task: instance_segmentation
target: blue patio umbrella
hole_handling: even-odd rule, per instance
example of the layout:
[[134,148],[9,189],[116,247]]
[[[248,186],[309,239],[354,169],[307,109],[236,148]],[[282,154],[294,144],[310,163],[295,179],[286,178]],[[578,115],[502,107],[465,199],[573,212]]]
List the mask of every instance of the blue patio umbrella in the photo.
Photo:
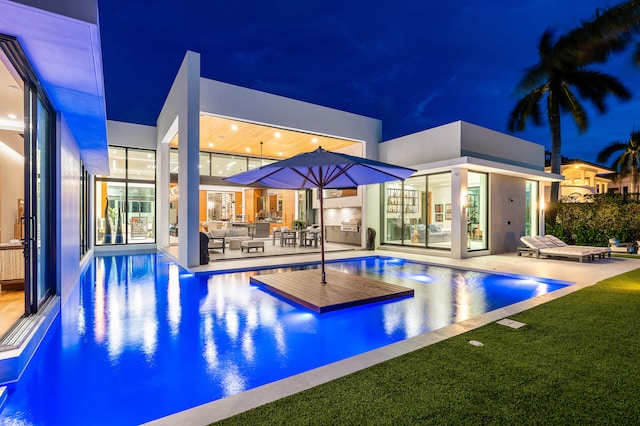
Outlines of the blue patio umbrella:
[[[326,188],[336,189],[343,188],[350,188],[361,185],[380,183],[393,180],[403,180],[413,174],[416,170],[355,156],[327,151],[320,147],[314,151],[300,154],[293,157],[225,178],[231,182],[247,185],[259,184],[274,188],[291,189],[318,188],[320,195],[320,212],[321,232],[324,232],[323,205],[322,191]],[[322,282],[326,284],[324,240],[324,235],[321,239],[321,254]]]

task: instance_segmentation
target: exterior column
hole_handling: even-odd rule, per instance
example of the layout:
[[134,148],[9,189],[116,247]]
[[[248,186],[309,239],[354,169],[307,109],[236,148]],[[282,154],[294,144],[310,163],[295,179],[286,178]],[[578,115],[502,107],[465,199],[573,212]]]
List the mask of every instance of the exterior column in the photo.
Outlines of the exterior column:
[[184,90],[186,95],[179,116],[179,176],[180,198],[178,207],[179,227],[179,256],[181,263],[191,266],[199,265],[200,256],[199,249],[199,186],[200,180],[199,167],[199,144],[200,140],[199,129],[200,94],[200,56],[192,52],[188,52],[183,63],[185,70],[186,77]]
[[468,254],[468,235],[467,210],[466,206],[468,191],[468,171],[464,168],[453,168],[451,174],[451,202],[452,206],[451,247],[451,253],[452,257],[457,259],[466,258]]

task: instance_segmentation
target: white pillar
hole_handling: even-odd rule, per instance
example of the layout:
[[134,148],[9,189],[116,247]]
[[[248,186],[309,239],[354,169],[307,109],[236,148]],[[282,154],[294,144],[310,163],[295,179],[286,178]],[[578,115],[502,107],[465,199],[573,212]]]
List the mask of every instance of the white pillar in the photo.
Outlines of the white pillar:
[[452,258],[467,258],[468,248],[468,234],[467,211],[466,207],[468,191],[468,170],[464,168],[453,168],[451,175],[451,202],[452,206],[451,249]]
[[178,220],[179,230],[178,257],[181,264],[189,266],[199,266],[199,168],[199,121],[200,99],[200,55],[193,52],[187,52],[170,93],[171,102],[178,118],[178,183],[179,187]]
[[545,227],[545,211],[546,207],[545,198],[544,187],[541,183],[539,186],[539,192],[538,196],[539,202],[538,201],[539,209],[539,224],[538,231],[539,235],[545,235],[546,232]]

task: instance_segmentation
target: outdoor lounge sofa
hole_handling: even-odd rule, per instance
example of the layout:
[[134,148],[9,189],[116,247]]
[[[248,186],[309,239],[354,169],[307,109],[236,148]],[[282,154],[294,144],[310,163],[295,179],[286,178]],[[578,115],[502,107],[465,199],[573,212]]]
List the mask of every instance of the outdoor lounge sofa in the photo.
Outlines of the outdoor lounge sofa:
[[451,231],[443,230],[441,226],[432,224],[416,224],[416,230],[418,234],[418,243],[425,243],[425,235],[428,235],[429,241],[430,243],[450,241],[451,237]]
[[215,229],[206,233],[209,238],[209,242],[208,246],[209,250],[217,249],[221,249],[224,254],[226,245],[232,240],[240,240],[238,241],[252,240],[252,236],[250,236],[248,228],[233,228],[229,229]]
[[611,249],[608,247],[586,246],[570,245],[566,243],[557,237],[548,233],[544,238],[547,241],[558,247],[567,247],[576,248],[589,249],[593,251],[595,255],[601,258],[606,256],[611,257]]
[[[535,254],[538,259],[541,256],[545,256],[549,258],[572,259],[576,259],[583,263],[584,259],[589,260],[594,258],[595,254],[592,250],[575,247],[550,247],[545,243],[535,238],[524,236],[519,239],[526,247],[526,251],[530,254]],[[518,250],[518,255],[522,254],[523,250]]]

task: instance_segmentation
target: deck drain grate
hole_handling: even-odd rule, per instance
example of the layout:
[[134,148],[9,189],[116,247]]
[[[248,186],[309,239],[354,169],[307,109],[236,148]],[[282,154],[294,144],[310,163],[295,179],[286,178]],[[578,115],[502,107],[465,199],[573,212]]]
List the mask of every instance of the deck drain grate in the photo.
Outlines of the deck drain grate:
[[497,324],[503,325],[514,329],[518,329],[526,325],[527,324],[523,323],[513,320],[506,318],[503,319],[498,321],[497,320]]

